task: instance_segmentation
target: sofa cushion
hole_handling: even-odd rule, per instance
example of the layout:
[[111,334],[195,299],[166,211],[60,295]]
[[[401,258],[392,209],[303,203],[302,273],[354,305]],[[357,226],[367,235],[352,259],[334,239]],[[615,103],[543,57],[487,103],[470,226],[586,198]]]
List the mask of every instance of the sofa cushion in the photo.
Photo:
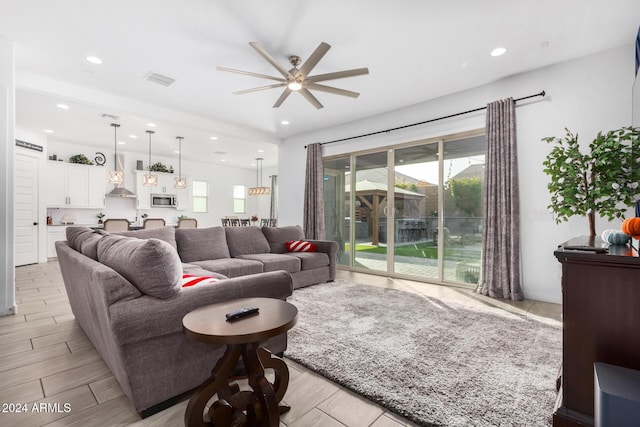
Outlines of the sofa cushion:
[[231,257],[235,258],[244,255],[263,253],[270,253],[270,245],[259,227],[249,227],[224,227],[228,246]]
[[298,258],[284,254],[275,254],[267,253],[265,254],[257,254],[243,255],[239,256],[240,259],[251,260],[255,260],[260,262],[264,265],[263,272],[283,270],[292,273],[300,271],[301,267],[301,263]]
[[130,237],[135,237],[141,239],[146,239],[153,238],[157,239],[162,240],[170,244],[174,249],[177,248],[175,227],[168,226],[162,227],[152,228],[115,233],[113,234],[117,234]]
[[66,232],[66,238],[72,248],[86,256],[98,261],[97,252],[97,245],[99,240],[108,233],[101,230],[96,230],[86,227],[67,227]]
[[293,252],[288,254],[291,256],[300,259],[301,265],[301,270],[308,270],[323,267],[331,265],[330,264],[329,256],[325,253],[319,252]]
[[193,262],[192,264],[199,266],[208,271],[222,274],[230,278],[259,273],[263,272],[263,265],[261,262],[254,260],[234,258],[227,258],[225,259],[209,260]]
[[175,234],[178,252],[182,261],[188,263],[196,261],[209,260],[225,258],[229,258],[230,254],[227,245],[226,235],[223,227],[212,227],[210,228],[200,228],[190,229],[182,228],[176,230]]
[[287,253],[286,242],[294,240],[303,240],[304,236],[303,229],[299,226],[284,226],[282,227],[262,227],[262,231],[269,244],[271,253]]
[[182,278],[182,266],[176,250],[167,242],[157,239],[140,239],[112,234],[103,237],[98,243],[98,261],[112,268],[139,289],[142,293],[158,298],[168,298],[176,294],[179,290],[180,282]]

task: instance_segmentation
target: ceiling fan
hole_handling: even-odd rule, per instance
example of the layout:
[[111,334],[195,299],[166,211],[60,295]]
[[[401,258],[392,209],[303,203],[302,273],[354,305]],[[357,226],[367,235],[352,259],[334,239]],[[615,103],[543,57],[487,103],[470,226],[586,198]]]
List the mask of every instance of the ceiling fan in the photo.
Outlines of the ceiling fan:
[[305,62],[298,68],[301,63],[301,58],[295,55],[289,56],[289,61],[294,68],[288,70],[279,63],[265,50],[255,42],[248,43],[277,70],[283,77],[277,77],[217,66],[217,70],[236,73],[278,81],[280,83],[250,89],[232,92],[236,95],[243,94],[280,87],[285,87],[284,91],[272,107],[277,109],[292,92],[298,92],[313,105],[318,109],[324,107],[310,91],[310,89],[354,98],[358,97],[359,93],[317,83],[331,80],[369,74],[368,68],[361,68],[329,73],[310,76],[309,74],[331,47],[328,43],[322,42]]

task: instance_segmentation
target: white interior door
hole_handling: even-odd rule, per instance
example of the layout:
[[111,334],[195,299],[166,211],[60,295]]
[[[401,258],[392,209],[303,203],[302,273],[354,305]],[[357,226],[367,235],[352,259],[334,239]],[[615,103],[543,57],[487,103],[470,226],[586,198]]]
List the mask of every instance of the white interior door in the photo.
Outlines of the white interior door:
[[38,263],[38,159],[24,154],[16,153],[15,158],[15,204],[14,208],[15,220],[15,262],[16,266]]

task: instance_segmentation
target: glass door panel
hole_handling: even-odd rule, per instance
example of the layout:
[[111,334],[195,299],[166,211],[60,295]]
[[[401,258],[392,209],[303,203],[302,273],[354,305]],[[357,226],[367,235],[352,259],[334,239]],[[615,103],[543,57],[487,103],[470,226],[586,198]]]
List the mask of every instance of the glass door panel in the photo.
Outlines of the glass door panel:
[[477,284],[480,276],[483,212],[483,188],[486,145],[484,136],[445,142],[444,149],[444,171],[446,178],[444,184],[444,226],[443,230],[444,264],[444,280]]
[[394,221],[394,252],[393,265],[395,273],[438,279],[438,197],[439,180],[438,142],[406,148],[396,149],[394,153],[394,198],[395,202]]
[[325,226],[325,239],[338,242],[338,250],[337,261],[338,265],[351,266],[350,208],[351,203],[349,190],[350,178],[350,157],[346,157],[337,159],[324,161],[324,204]]
[[351,223],[353,227],[352,234],[354,241],[354,267],[387,272],[387,217],[388,209],[387,202],[388,172],[386,151],[360,155],[354,157],[355,171],[355,176],[350,184],[355,187],[351,195],[353,208],[351,218]]

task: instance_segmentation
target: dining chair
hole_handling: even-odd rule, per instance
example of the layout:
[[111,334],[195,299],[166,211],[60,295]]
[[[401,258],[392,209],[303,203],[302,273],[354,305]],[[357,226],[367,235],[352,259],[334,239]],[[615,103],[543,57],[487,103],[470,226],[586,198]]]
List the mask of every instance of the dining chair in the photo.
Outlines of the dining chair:
[[128,231],[130,226],[129,220],[125,219],[106,219],[103,224],[103,230],[107,232],[119,232]]
[[236,218],[230,218],[231,226],[235,226],[237,227],[241,226],[240,219]]
[[231,226],[231,220],[228,218],[221,218],[222,225],[223,227],[227,227]]
[[268,227],[269,225],[269,219],[266,219],[264,218],[260,220],[260,226],[263,227]]
[[183,218],[178,220],[177,228],[197,228],[197,219],[193,218]]
[[243,226],[250,226],[250,219],[240,219],[240,225]]
[[165,220],[161,218],[146,218],[143,223],[143,229],[164,227],[165,225]]

